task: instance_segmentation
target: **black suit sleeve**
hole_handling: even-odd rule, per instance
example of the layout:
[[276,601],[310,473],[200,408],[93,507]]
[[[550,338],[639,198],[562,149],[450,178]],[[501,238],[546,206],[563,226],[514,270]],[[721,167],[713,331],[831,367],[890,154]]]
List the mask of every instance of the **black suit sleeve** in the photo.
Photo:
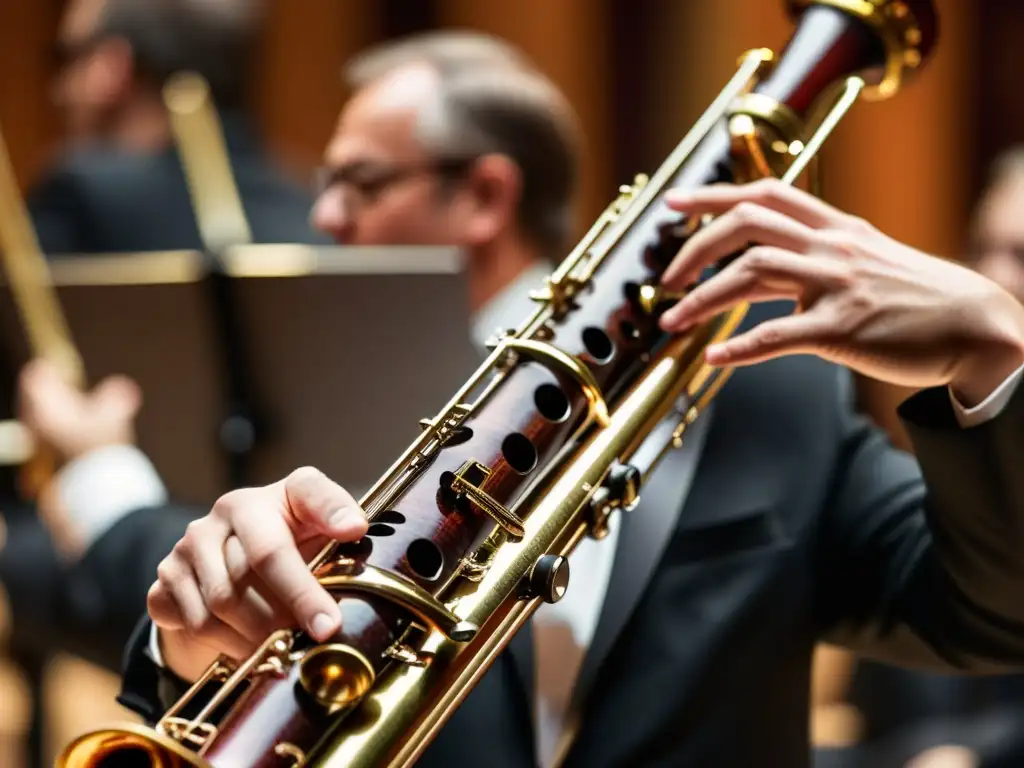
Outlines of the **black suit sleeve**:
[[[125,648],[123,640],[122,687],[117,701],[152,724],[188,690],[189,684],[155,663],[149,654],[149,641],[153,624],[145,614],[146,594],[156,575],[156,567],[184,535],[188,522],[200,515],[191,510],[179,509],[141,510],[122,521],[96,544],[81,564],[81,568],[91,576],[97,592],[105,593],[108,601],[107,612],[117,613],[119,622],[126,621],[130,623],[128,630],[118,629],[129,639]],[[134,574],[118,576],[117,565],[125,562],[126,553],[133,549],[138,547],[143,556],[134,561]],[[117,589],[115,581],[124,581],[124,589]]]
[[189,522],[201,514],[198,510],[175,506],[163,506],[135,511],[120,520],[95,542],[79,561],[62,569],[57,590],[58,616],[64,626],[62,644],[93,661],[112,669],[120,669],[126,641],[132,634],[140,614],[145,611],[148,590],[155,580],[157,567],[182,537]]
[[[138,622],[125,650],[121,691],[117,699],[119,703],[142,717],[151,726],[179,699],[188,691],[190,684],[179,678],[166,668],[158,666],[149,654],[149,645],[153,625],[148,616],[144,616]],[[196,700],[199,708],[204,700],[205,690]],[[186,710],[184,716],[194,716],[196,711]]]
[[900,665],[950,671],[997,672],[1024,665],[1024,462],[1024,387],[1019,387],[1006,407],[993,420],[966,430],[958,425],[946,388],[926,390],[905,401],[899,411],[919,461],[893,448],[881,433],[847,409],[840,412],[844,447],[837,459],[832,499],[820,532],[818,612],[826,640],[846,646],[865,656]]

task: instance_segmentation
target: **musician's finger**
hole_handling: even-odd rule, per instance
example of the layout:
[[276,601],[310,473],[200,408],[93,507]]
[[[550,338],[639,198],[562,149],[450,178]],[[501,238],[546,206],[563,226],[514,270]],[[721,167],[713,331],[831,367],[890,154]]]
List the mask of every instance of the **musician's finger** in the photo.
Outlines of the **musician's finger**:
[[849,216],[812,195],[772,178],[760,180],[745,185],[717,184],[691,189],[676,189],[668,191],[665,200],[671,208],[696,216],[707,214],[719,215],[744,202],[753,203],[790,217],[812,228],[832,228],[841,226]]
[[709,364],[721,367],[750,365],[785,355],[814,353],[824,344],[829,335],[830,325],[814,314],[810,312],[788,316],[765,322],[744,333],[720,343],[709,346],[704,354]]
[[779,299],[793,298],[804,294],[806,284],[820,282],[827,267],[821,262],[801,257],[781,249],[759,246],[750,250],[720,273],[698,286],[662,315],[660,322],[662,329],[671,332],[680,332],[744,301],[753,303]]
[[[341,541],[353,541],[362,537],[369,528],[365,514],[357,502],[346,490],[313,467],[304,467],[291,473],[283,483],[288,512],[297,524],[295,530],[303,530],[300,540],[308,538],[308,533],[324,534]],[[314,531],[308,531],[311,526]]]
[[306,631],[318,641],[325,641],[340,627],[340,611],[335,601],[311,573],[284,518],[277,515],[239,514],[234,529],[252,569],[270,591],[280,599]]
[[754,245],[765,245],[805,254],[816,243],[815,230],[787,216],[751,203],[741,203],[695,233],[683,246],[663,275],[662,283],[672,290],[680,290],[691,284],[705,268],[714,264],[725,257]]
[[183,617],[170,591],[158,580],[151,585],[147,595],[147,613],[156,625],[168,630],[183,630],[185,625]]
[[194,639],[216,646],[229,654],[247,654],[254,642],[245,638],[210,612],[204,603],[195,574],[173,553],[158,566],[158,578],[163,591],[167,593],[174,604],[174,610],[165,612],[171,617],[171,622],[165,622],[159,610],[151,613],[151,618],[160,628],[177,629],[176,615],[181,617],[181,630]]
[[232,534],[227,539],[224,544],[225,564],[232,582],[241,585],[251,585],[252,580],[252,571],[244,550],[238,537]]
[[221,524],[219,519],[209,517],[191,524],[181,544],[187,551],[189,560],[198,578],[199,588],[208,610],[239,634],[251,641],[257,641],[273,628],[272,621],[273,613],[267,605],[256,596],[245,581],[232,579],[227,563],[226,546],[230,530],[216,531]]
[[159,564],[157,569],[158,581],[170,596],[183,620],[183,627],[192,634],[200,634],[203,627],[213,618],[206,606],[191,567],[182,557],[177,544],[174,551]]
[[[260,614],[267,618],[271,630],[291,625],[295,619],[292,613],[278,596],[265,588],[265,584],[253,574],[241,543],[237,536],[231,535],[224,545],[225,561],[230,577],[236,587],[244,592],[246,600],[254,602]],[[300,553],[306,562],[308,559],[300,546]]]

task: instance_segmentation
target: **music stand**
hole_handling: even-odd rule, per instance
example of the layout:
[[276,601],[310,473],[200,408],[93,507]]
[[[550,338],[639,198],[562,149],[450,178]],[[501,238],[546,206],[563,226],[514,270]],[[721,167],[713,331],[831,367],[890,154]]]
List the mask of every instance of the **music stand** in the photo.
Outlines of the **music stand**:
[[[252,483],[271,483],[301,465],[315,465],[358,496],[378,478],[417,435],[419,419],[434,416],[481,361],[483,354],[472,345],[465,278],[459,251],[446,248],[320,248],[309,246],[262,245],[231,248],[224,259],[230,273],[257,406],[267,417],[268,430],[250,456]],[[209,304],[202,288],[204,264],[201,253],[187,252],[57,257],[51,261],[53,279],[92,384],[108,374],[126,373],[142,386],[144,402],[137,422],[139,446],[150,456],[175,499],[206,506],[230,488],[224,455],[216,433],[222,417],[222,377]],[[0,302],[0,327],[23,356],[24,347],[10,302]]]

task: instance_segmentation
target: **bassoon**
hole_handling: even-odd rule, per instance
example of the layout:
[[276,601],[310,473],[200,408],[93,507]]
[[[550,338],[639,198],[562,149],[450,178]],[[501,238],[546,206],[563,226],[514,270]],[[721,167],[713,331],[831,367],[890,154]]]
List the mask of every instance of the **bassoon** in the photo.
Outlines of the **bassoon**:
[[704,348],[734,333],[748,309],[742,304],[683,335],[667,335],[658,328],[658,316],[679,297],[663,290],[658,278],[689,235],[706,222],[672,212],[663,201],[665,190],[776,177],[791,185],[803,178],[830,132],[857,100],[890,98],[929,55],[937,36],[937,18],[930,0],[789,0],[797,28],[779,57],[764,48],[745,54],[734,76],[657,172],[624,187],[576,247],[534,293],[535,310],[520,326],[495,335],[486,361],[433,419],[423,420],[419,437],[360,501],[371,520],[367,535],[356,543],[330,543],[309,564],[320,581],[338,599],[343,624],[335,638],[320,644],[292,628],[275,631],[247,660],[218,660],[152,728],[125,725],[89,733],[74,741],[57,760],[59,768],[110,768],[135,765],[168,768],[401,768],[411,765],[541,602],[556,602],[570,589],[569,554],[584,536],[602,537],[611,514],[631,514],[649,474],[665,452],[679,446],[730,373],[705,363]]

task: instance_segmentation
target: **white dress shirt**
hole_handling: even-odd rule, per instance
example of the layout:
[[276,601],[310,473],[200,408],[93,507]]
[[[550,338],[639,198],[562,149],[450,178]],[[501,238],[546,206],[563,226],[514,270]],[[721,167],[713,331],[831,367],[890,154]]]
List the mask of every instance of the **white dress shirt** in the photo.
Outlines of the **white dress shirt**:
[[[570,555],[571,587],[558,603],[540,605],[532,619],[536,666],[534,673],[536,696],[534,704],[534,721],[537,737],[536,749],[538,764],[542,768],[550,768],[555,762],[577,676],[594,634],[605,598],[611,574],[619,531],[618,515],[611,517],[608,536],[599,541],[586,537]],[[473,320],[472,335],[474,341],[482,348],[496,332],[517,328],[537,306],[529,297],[530,290],[541,289],[550,270],[540,264],[525,271],[481,310]],[[975,426],[996,416],[1006,405],[1024,374],[1022,366],[982,403],[968,410],[950,396],[959,423],[964,428]],[[163,665],[155,626],[150,638],[149,652],[155,662]]]
[[113,445],[94,450],[75,459],[62,467],[55,477],[57,491],[67,522],[72,525],[86,550],[123,517],[134,510],[166,503],[168,494],[155,468],[143,452],[133,445]]

